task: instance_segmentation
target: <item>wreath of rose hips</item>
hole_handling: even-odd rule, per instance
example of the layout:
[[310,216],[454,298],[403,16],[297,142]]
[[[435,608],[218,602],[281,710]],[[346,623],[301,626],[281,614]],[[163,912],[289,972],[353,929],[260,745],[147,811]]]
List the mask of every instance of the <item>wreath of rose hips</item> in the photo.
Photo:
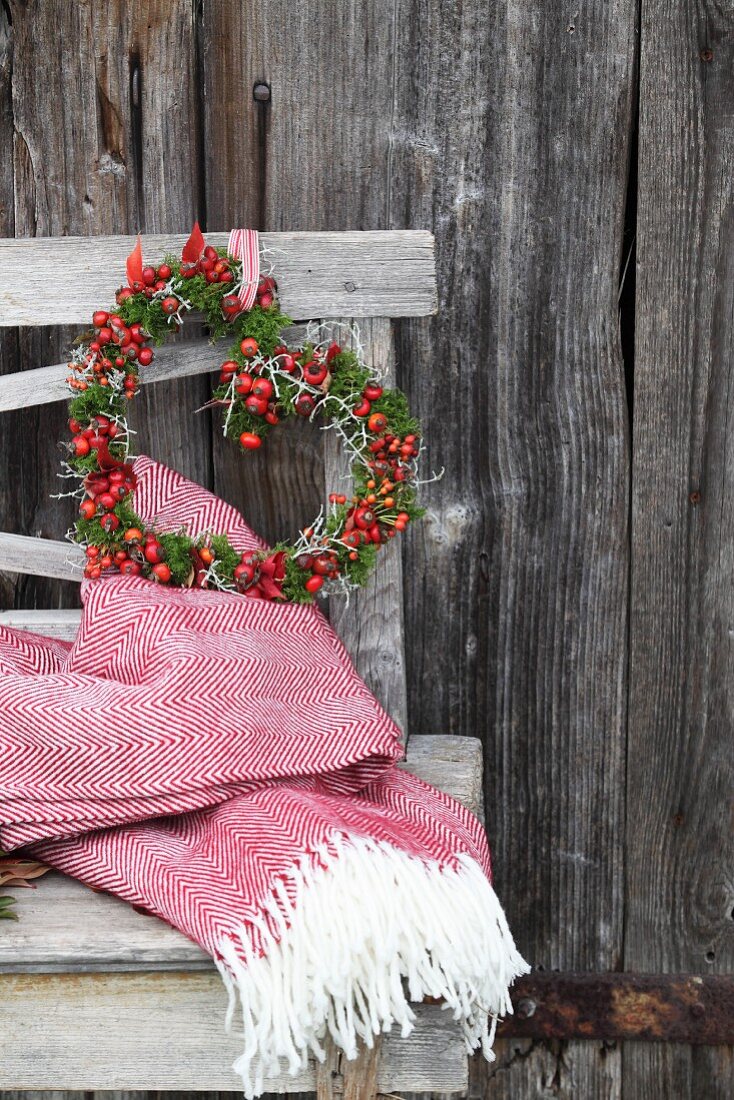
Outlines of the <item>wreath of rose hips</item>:
[[[78,338],[70,357],[68,383],[73,395],[68,411],[71,441],[62,445],[67,453],[64,476],[78,478],[82,485],[71,494],[81,498],[79,517],[69,536],[86,547],[85,577],[94,578],[113,571],[145,577],[159,583],[229,590],[251,597],[310,602],[320,590],[345,591],[364,584],[380,547],[422,513],[415,501],[417,462],[421,449],[419,424],[410,414],[405,396],[398,389],[387,389],[353,350],[321,337],[322,329],[311,329],[301,347],[288,347],[282,331],[293,322],[278,309],[276,281],[269,275],[260,279],[254,306],[244,313],[237,291],[241,278],[241,262],[206,244],[197,224],[179,259],[170,256],[156,266],[143,264],[140,239],[127,261],[128,285],[118,289],[115,309],[94,312],[91,331]],[[324,427],[336,431],[351,460],[352,493],[331,493],[327,509],[292,544],[285,542],[263,552],[240,554],[224,535],[213,532],[165,532],[146,526],[134,510],[135,475],[130,457],[126,407],[139,388],[139,372],[154,360],[153,347],[181,327],[185,312],[202,313],[213,342],[227,336],[234,340],[220,372],[211,403],[223,409],[223,432],[245,452],[258,449],[270,429],[287,417],[324,418]]]

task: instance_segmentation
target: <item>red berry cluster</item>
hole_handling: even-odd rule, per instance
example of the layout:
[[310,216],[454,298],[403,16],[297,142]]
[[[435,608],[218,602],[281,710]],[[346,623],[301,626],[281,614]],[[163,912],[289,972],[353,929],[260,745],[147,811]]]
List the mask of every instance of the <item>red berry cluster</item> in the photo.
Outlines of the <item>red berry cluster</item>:
[[[348,558],[353,562],[359,559],[359,547],[370,542],[379,545],[394,537],[397,532],[404,530],[410,518],[408,512],[394,512],[395,500],[388,496],[379,497],[371,492],[364,498],[354,496],[347,514],[340,540],[349,550]],[[329,547],[328,540],[323,538],[319,547],[297,555],[296,562],[301,569],[312,574],[305,583],[306,590],[312,594],[318,592],[326,580],[334,579],[341,573],[337,551]],[[348,498],[343,494],[330,494],[330,502],[334,504],[345,504]],[[315,535],[313,528],[308,528],[302,534],[310,541]],[[370,489],[376,488],[376,483],[371,479],[367,484]],[[381,493],[387,493],[387,486],[382,486]]]
[[382,414],[375,414],[368,420],[368,428],[379,436],[369,443],[369,450],[373,456],[368,463],[368,467],[382,483],[381,490],[386,486],[388,494],[392,488],[388,482],[404,482],[412,476],[413,470],[409,463],[419,455],[419,441],[417,436],[411,433],[405,435],[402,439],[386,431],[387,424],[386,419]]
[[[92,545],[86,548],[87,563],[85,569],[85,576],[97,580],[105,570],[114,568],[126,575],[141,575],[145,567],[154,580],[165,584],[171,580],[171,569],[164,561],[165,551],[153,532],[144,533],[138,528],[129,528],[123,536],[124,547],[113,553]],[[111,480],[117,470],[110,475]],[[110,519],[117,520],[116,515]]]
[[[271,307],[275,300],[274,296],[276,287],[275,280],[270,276],[260,279],[257,290],[255,304],[265,309]],[[242,311],[242,304],[238,295],[234,294],[226,294],[221,301],[222,313],[226,320],[232,320]]]
[[[327,548],[325,544],[324,548],[314,552],[305,552],[296,556],[296,563],[305,572],[310,572],[311,576],[305,581],[305,588],[309,593],[314,594],[320,590],[326,580],[335,579],[340,572],[338,557],[335,551]],[[311,538],[314,533],[312,529],[306,529],[303,533],[307,538]]]
[[150,299],[157,293],[165,289],[173,273],[171,266],[166,263],[162,263],[158,267],[144,266],[140,273],[141,277],[131,279],[128,287],[121,288],[117,293],[116,298],[118,304],[135,294],[143,294]]
[[[149,338],[138,322],[127,326],[119,315],[102,310],[93,314],[94,335],[82,359],[69,362],[68,367],[71,373],[67,379],[70,388],[81,392],[87,390],[90,384],[109,385],[112,372],[116,371],[125,373],[123,387],[126,397],[132,398],[137,390],[137,366],[147,366],[153,361],[154,355],[152,348],[148,345]],[[118,302],[124,300],[126,287],[118,293]]]
[[79,458],[85,457],[92,451],[99,451],[101,447],[103,454],[108,453],[109,441],[113,440],[118,434],[118,427],[115,421],[101,415],[96,417],[85,427],[77,420],[73,418],[69,419],[68,425],[72,435],[72,441],[67,445],[70,453]]
[[[221,364],[219,384],[230,384],[234,379],[234,390],[239,397],[243,398],[245,407],[252,416],[263,419],[270,426],[278,424],[281,418],[275,398],[275,388],[271,379],[260,374],[260,366],[254,364],[245,370],[235,360],[228,360]],[[325,351],[320,348],[313,349],[308,356],[302,351],[290,352],[284,344],[275,347],[268,364],[302,381],[314,390],[321,390],[322,394],[328,392],[330,381],[330,364],[341,349],[334,343]],[[319,394],[305,391],[298,394],[294,403],[295,411],[304,418],[312,414],[319,400]],[[249,336],[241,341],[240,350],[245,359],[252,360],[257,356],[260,349],[256,341]],[[254,450],[262,445],[262,438],[254,432],[243,432],[239,438],[244,449]]]
[[229,258],[220,256],[216,248],[207,245],[198,260],[182,260],[180,267],[180,275],[186,279],[199,275],[203,275],[209,284],[227,284],[235,281]]

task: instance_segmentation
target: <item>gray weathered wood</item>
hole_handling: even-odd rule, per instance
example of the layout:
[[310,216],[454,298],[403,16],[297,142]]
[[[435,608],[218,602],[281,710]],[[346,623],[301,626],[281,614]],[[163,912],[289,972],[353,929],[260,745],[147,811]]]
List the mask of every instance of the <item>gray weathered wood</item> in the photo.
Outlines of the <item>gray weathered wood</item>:
[[[345,233],[263,233],[262,248],[271,256],[277,276],[282,309],[296,319],[329,316],[422,316],[435,312],[436,300],[432,234],[424,231],[352,232]],[[113,303],[116,289],[125,283],[125,259],[135,245],[134,236],[64,237],[0,240],[0,326],[89,323],[93,311]],[[145,235],[144,258],[157,261],[169,252],[179,256],[188,234],[156,234]],[[207,240],[215,246],[226,246],[229,232],[207,233]],[[53,293],[49,293],[49,273],[62,271],[64,276],[53,283]],[[39,296],[43,301],[43,311],[39,310]],[[161,220],[171,221],[170,213]]]
[[82,578],[84,555],[81,547],[73,543],[7,533],[0,533],[0,570],[36,576],[70,580],[79,583]]
[[[0,376],[0,412],[12,410],[69,399],[71,395],[66,381],[69,373],[67,363],[60,363]],[[213,345],[203,338],[156,349],[155,361],[141,372],[140,380],[143,385],[166,380],[176,380],[218,370],[223,358],[222,346]],[[195,413],[193,407],[188,413]]]
[[[223,1023],[227,1000],[219,974],[174,972],[163,975],[154,973],[87,975],[15,975],[0,979],[0,1089],[134,1089],[230,1090],[241,1092],[241,1082],[229,1068],[243,1047],[241,1038],[224,1033]],[[467,1060],[457,1027],[437,1005],[417,1005],[418,1026],[410,1037],[403,1040],[397,1031],[384,1036],[377,1082],[381,1091],[420,1090],[462,1091],[467,1084]],[[316,1077],[312,1067],[296,1078],[283,1075],[267,1082],[269,1092],[313,1091]]]
[[[404,223],[389,216],[389,120],[392,109],[392,47],[397,12],[389,2],[329,4],[323,9],[329,32],[307,7],[278,0],[269,4],[267,19],[257,19],[258,34],[252,35],[253,9],[248,5],[206,5],[202,17],[202,56],[204,60],[204,125],[209,143],[242,169],[225,180],[215,158],[207,162],[208,217],[228,226],[243,216],[262,228],[285,230],[298,226],[318,231],[403,229]],[[214,446],[218,491],[241,506],[246,516],[263,515],[257,525],[271,537],[308,519],[322,503],[321,490],[340,491],[340,449],[327,432],[326,447],[315,452],[306,433],[299,430],[297,458],[303,469],[293,469],[294,442],[272,433],[258,458],[258,481],[244,480],[223,448]],[[381,553],[375,575],[366,590],[353,595],[348,606],[341,600],[331,600],[329,614],[365,679],[400,725],[407,730],[401,539]],[[367,358],[394,371],[391,334],[386,321],[359,324]],[[227,71],[247,74],[246,80],[268,80],[272,95],[269,105],[227,94]],[[381,272],[382,287],[391,304],[380,311],[379,317],[403,317],[404,279]],[[322,312],[322,316],[361,318],[365,314],[343,298]],[[303,170],[303,138],[314,143],[315,157],[308,172]],[[319,59],[318,66],[302,65],[304,43]]]
[[72,641],[75,637],[78,630],[81,613],[79,609],[64,609],[60,610],[23,610],[0,612],[0,625],[17,629],[25,630],[64,640]]
[[[216,213],[229,219],[240,205],[267,227],[435,226],[438,244],[440,314],[434,322],[412,321],[398,328],[398,377],[422,419],[433,465],[448,468],[444,480],[423,490],[429,516],[405,540],[408,711],[413,729],[483,734],[491,764],[486,786],[498,886],[523,950],[543,966],[615,967],[622,945],[622,786],[624,770],[627,452],[623,379],[617,336],[616,296],[633,102],[636,3],[594,1],[577,20],[552,5],[421,2],[415,9],[380,0],[368,5],[330,4],[328,36],[306,5],[272,2],[253,36],[251,6],[204,6],[205,130],[212,149],[244,166],[226,186],[216,155],[206,165]],[[619,1086],[620,1054],[577,1045],[572,1058],[589,1096],[613,1096]],[[523,1072],[539,1094],[550,1075],[540,1046],[515,1069],[508,1064],[489,1087],[494,1095],[513,1094]],[[242,73],[245,88],[265,78],[273,90],[269,105],[227,94],[229,72]],[[303,136],[316,134],[322,171],[303,171]],[[319,66],[303,65],[304,43],[318,42]]]
[[63,973],[110,972],[151,969],[158,971],[175,969],[208,970],[214,968],[211,959],[193,941],[157,918],[137,912],[133,907],[111,895],[90,890],[77,881],[55,872],[51,872],[38,881],[36,890],[14,890],[22,918],[0,937],[0,973]]
[[[53,4],[13,2],[8,6],[12,16],[12,139],[15,194],[0,198],[15,208],[14,233],[21,238],[45,238],[35,263],[35,240],[3,241],[4,255],[16,247],[23,275],[14,285],[37,280],[34,305],[22,315],[32,327],[54,320],[71,326],[60,331],[32,329],[20,332],[18,362],[3,365],[13,371],[61,360],[88,313],[74,267],[47,253],[48,239],[142,230],[162,233],[189,227],[203,203],[200,184],[201,133],[195,122],[198,109],[195,27],[190,0],[134,6],[118,0],[99,6],[64,0]],[[57,440],[67,436],[65,408],[60,404],[22,413],[3,413],[0,434],[7,451],[0,494],[0,529],[61,538],[75,516],[74,502],[49,499],[59,489]],[[210,388],[203,378],[180,380],[145,389],[130,412],[138,446],[206,485],[211,481],[211,423],[209,417],[182,417],[179,408],[195,409],[205,401]],[[7,602],[57,606],[79,598],[72,587],[30,576],[4,586]],[[6,302],[0,306],[0,325],[21,323],[21,314],[11,320]],[[80,295],[71,314],[51,305],[76,296]],[[119,283],[125,264],[117,270],[111,265],[106,278]],[[13,333],[5,328],[0,335],[4,344]],[[8,271],[0,281],[8,289]]]
[[447,792],[460,801],[478,817],[483,818],[484,814],[482,780],[482,743],[479,739],[453,735],[417,734],[409,740],[406,763],[400,765],[429,784]]
[[[632,514],[631,650],[627,811],[628,846],[625,969],[728,974],[734,966],[734,834],[732,830],[734,675],[734,463],[731,441],[734,412],[734,152],[731,107],[734,90],[734,12],[729,4],[683,2],[675,6],[655,0],[642,8],[638,256]],[[625,1051],[625,1096],[635,1100],[654,1093],[684,1099],[730,1097],[734,1092],[732,1050],[629,1044]]]
[[[14,134],[12,111],[13,32],[11,14],[7,5],[1,5],[0,10],[0,148],[7,151],[12,148]],[[14,232],[14,170],[12,157],[6,154],[0,160],[0,237],[12,236]],[[17,331],[4,329],[0,343],[0,380],[8,372],[16,369],[17,345]],[[4,471],[12,470],[18,445],[18,438],[5,421],[0,427],[0,469]],[[0,607],[12,605],[18,577],[0,572]],[[6,488],[3,492],[0,488],[0,526],[4,525],[8,497],[16,496]]]
[[[626,670],[628,449],[624,379],[618,336],[617,296],[634,95],[637,0],[597,0],[564,8],[553,2],[452,5],[426,0],[420,4],[420,35],[406,18],[396,20],[390,182],[392,224],[436,226],[440,310],[434,322],[404,322],[397,352],[436,467],[446,466],[445,478],[425,491],[429,515],[407,538],[406,602],[409,714],[416,729],[484,733],[488,828],[499,895],[526,959],[548,968],[604,970],[617,968],[622,952]],[[548,1095],[616,1100],[621,1086],[621,1052],[578,1042],[558,1048],[502,1043],[496,1063],[483,1069],[485,1100]]]
[[[350,653],[360,674],[408,738],[409,732],[405,663],[405,638],[403,612],[403,571],[400,538],[396,539],[381,549],[375,570],[364,589],[351,593],[348,601],[338,597],[331,600],[329,610],[331,620]],[[360,324],[358,338],[364,349],[365,362],[376,369],[387,385],[395,385],[394,348],[390,320],[378,319]],[[327,432],[325,455],[325,476],[327,493],[340,491],[350,483],[350,464],[339,441]],[[334,337],[345,342],[343,330],[335,329]]]

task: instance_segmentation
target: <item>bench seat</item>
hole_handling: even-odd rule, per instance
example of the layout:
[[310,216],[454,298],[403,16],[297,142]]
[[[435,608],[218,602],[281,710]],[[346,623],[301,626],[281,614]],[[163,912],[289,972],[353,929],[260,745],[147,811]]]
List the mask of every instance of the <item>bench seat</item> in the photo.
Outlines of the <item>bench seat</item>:
[[[241,1091],[240,1080],[229,1068],[239,1053],[240,1039],[223,1031],[226,996],[213,962],[196,944],[154,917],[139,913],[123,901],[91,890],[54,871],[39,880],[35,890],[17,890],[19,921],[4,923],[0,930],[0,1090],[132,1090]],[[467,1086],[467,1056],[458,1028],[439,1004],[416,1005],[418,1024],[407,1040],[394,1033],[383,1039],[377,1070],[377,1091],[464,1091]],[[456,797],[476,813],[482,813],[482,744],[476,739],[444,736],[412,737],[403,767]],[[49,612],[8,612],[0,615],[2,624],[70,637],[78,624],[77,612],[55,612],[53,631],[49,627]],[[283,1075],[266,1083],[269,1092],[314,1091],[319,1085],[316,1066],[296,1078]],[[333,1092],[340,1092],[339,1066],[328,1084]]]

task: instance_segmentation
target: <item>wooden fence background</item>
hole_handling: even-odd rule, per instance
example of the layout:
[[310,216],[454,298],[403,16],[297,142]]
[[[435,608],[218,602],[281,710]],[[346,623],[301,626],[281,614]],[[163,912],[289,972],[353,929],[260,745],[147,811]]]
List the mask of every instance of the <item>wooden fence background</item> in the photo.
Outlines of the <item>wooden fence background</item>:
[[[17,236],[187,230],[196,216],[212,230],[247,225],[274,230],[429,228],[437,236],[440,312],[434,320],[402,322],[398,327],[399,378],[423,420],[433,460],[447,475],[426,490],[428,520],[407,538],[404,612],[409,642],[407,680],[411,730],[481,736],[486,747],[486,793],[498,888],[525,956],[545,969],[725,972],[734,962],[734,870],[731,815],[734,636],[734,448],[729,448],[734,332],[734,5],[726,0],[500,0],[257,0],[2,0],[0,15],[0,235]],[[228,497],[268,537],[290,530],[318,507],[323,460],[307,434],[278,433],[245,468],[196,409],[208,395],[207,378],[147,387],[138,402],[139,446]],[[471,1092],[484,1098],[710,1098],[734,1095],[732,1051],[658,1044],[505,1041],[493,1069],[477,1063]],[[71,517],[52,500],[65,409],[59,404],[1,416],[0,529],[59,538]],[[59,361],[69,331],[2,331],[0,371]],[[2,575],[1,606],[70,606],[77,597],[73,585]],[[270,84],[270,103],[253,100],[255,82]]]

